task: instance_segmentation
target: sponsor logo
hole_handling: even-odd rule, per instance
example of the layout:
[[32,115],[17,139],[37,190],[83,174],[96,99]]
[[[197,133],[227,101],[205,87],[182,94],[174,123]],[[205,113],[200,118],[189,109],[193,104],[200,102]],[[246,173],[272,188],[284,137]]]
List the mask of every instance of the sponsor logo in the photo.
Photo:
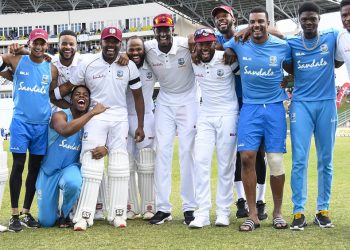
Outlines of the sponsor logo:
[[268,70],[264,70],[263,68],[260,68],[260,70],[250,70],[248,66],[245,66],[244,68],[244,72],[242,72],[246,75],[259,76],[273,76],[274,74],[274,73],[270,67]]
[[164,65],[161,63],[152,63],[152,66],[157,67]]
[[11,147],[10,150],[20,150],[19,147]]
[[296,113],[292,112],[294,113],[290,113],[289,117],[290,115],[290,122],[296,122]]
[[230,133],[230,136],[236,136],[236,133]]
[[116,211],[116,216],[123,216],[124,210],[122,209],[116,209],[115,213]]
[[29,72],[20,71],[19,74],[22,75],[29,76]]
[[327,54],[329,51],[327,44],[321,44],[320,46],[321,54]]
[[277,56],[270,56],[270,61],[269,65],[272,66],[277,66]]
[[322,58],[321,57],[320,61],[316,61],[316,59],[312,59],[314,60],[310,63],[301,63],[301,60],[297,61],[298,69],[304,69],[313,68],[322,67],[328,65],[327,61],[326,61]]
[[75,143],[72,145],[66,144],[67,139],[64,139],[64,141],[63,139],[59,145],[59,147],[61,147],[69,150],[80,151],[81,145],[80,147],[80,143],[79,145],[75,145]]
[[243,56],[242,60],[243,59],[245,61],[252,61],[252,58],[250,57]]
[[185,62],[184,58],[179,58],[178,60],[178,64],[181,66],[182,66],[186,63]]
[[196,77],[204,77],[204,75],[199,73],[200,74],[195,74]]
[[97,79],[102,78],[105,76],[102,74],[98,74],[100,75],[93,75],[93,79]]
[[87,219],[89,219],[91,215],[91,213],[86,211],[82,211],[82,218]]
[[149,79],[153,78],[152,77],[152,72],[147,72],[146,74],[146,78]]
[[44,84],[48,84],[49,76],[47,75],[43,75],[42,78],[42,83]]
[[237,147],[244,147],[246,145],[243,143],[240,144],[239,143]]
[[306,54],[302,52],[297,52],[296,51],[295,56],[304,56]]
[[31,92],[43,94],[46,94],[46,90],[45,86],[42,86],[40,87],[36,85],[33,87],[27,87],[23,86],[24,84],[24,82],[20,82],[19,84],[20,88],[19,86],[18,90],[27,92]]
[[224,70],[222,69],[218,69],[217,71],[217,75],[220,77],[222,77],[224,74]]
[[333,123],[337,122],[337,118],[332,118],[331,121],[331,123]]
[[123,71],[122,70],[118,70],[117,72],[117,76],[120,78],[123,77]]

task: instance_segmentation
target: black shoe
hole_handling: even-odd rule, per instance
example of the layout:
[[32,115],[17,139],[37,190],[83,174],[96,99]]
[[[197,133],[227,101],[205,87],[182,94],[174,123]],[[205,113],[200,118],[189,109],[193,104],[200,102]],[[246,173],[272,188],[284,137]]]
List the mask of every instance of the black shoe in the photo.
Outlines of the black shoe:
[[237,200],[236,205],[237,209],[236,216],[238,218],[243,218],[248,217],[248,210],[246,202],[247,201],[243,198],[241,198]]
[[193,215],[194,211],[185,211],[184,214],[184,219],[183,223],[186,225],[189,225],[195,218]]
[[18,232],[22,231],[22,227],[19,217],[19,215],[12,215],[11,219],[10,217],[9,226],[9,231],[14,232]]
[[334,227],[334,226],[331,221],[329,217],[329,211],[327,210],[320,210],[315,216],[314,223],[322,228],[330,228]]
[[162,224],[167,221],[171,221],[172,219],[171,213],[165,213],[161,211],[159,211],[149,220],[150,224],[154,224],[158,225]]
[[292,223],[290,227],[291,230],[296,230],[303,231],[305,226],[307,226],[306,219],[304,215],[305,214],[299,213],[295,213],[297,214],[294,214]]
[[264,220],[268,218],[268,214],[266,212],[266,202],[265,204],[262,200],[258,200],[260,201],[257,201],[256,206],[257,209],[257,213],[259,220]]
[[58,219],[57,223],[59,228],[68,228],[73,226],[72,222],[69,217],[69,214],[65,219],[64,216],[62,216]]
[[39,228],[40,226],[40,224],[34,219],[30,213],[23,213],[23,214],[21,213],[20,217],[20,221],[22,225],[28,228]]

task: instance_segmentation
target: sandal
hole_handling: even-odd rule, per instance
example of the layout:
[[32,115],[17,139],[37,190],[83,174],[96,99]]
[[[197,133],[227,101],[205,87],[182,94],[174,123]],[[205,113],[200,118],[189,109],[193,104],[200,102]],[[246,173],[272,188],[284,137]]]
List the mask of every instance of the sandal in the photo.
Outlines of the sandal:
[[244,223],[239,227],[239,231],[248,232],[250,232],[260,227],[260,224],[256,223],[251,219],[247,218],[249,219],[246,219]]
[[281,217],[275,217],[273,220],[273,227],[276,229],[284,229],[288,228],[288,223]]

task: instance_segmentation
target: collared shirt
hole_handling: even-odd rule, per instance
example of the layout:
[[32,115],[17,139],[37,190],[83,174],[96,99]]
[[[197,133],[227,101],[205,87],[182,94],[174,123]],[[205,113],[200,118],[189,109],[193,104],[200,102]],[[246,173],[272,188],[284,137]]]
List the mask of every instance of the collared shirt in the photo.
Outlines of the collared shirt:
[[128,120],[127,116],[126,93],[127,88],[137,89],[142,87],[139,76],[139,72],[134,62],[130,60],[127,66],[122,66],[116,63],[118,58],[111,64],[107,63],[103,58],[102,53],[99,53],[89,60],[84,61],[79,67],[77,73],[70,78],[70,82],[75,85],[78,85],[84,82],[91,92],[91,106],[95,105],[97,103],[101,103],[109,108],[104,112],[94,117],[94,119],[109,121],[126,121]]
[[211,61],[207,63],[193,64],[194,73],[202,94],[202,102],[200,112],[208,116],[230,115],[238,113],[238,104],[235,89],[235,78],[233,72],[238,65],[237,63],[230,65],[225,65],[223,59],[224,51],[216,51]]
[[345,29],[338,33],[337,41],[336,60],[340,61],[344,61],[346,65],[348,73],[349,79],[350,81],[350,32]]
[[251,39],[243,44],[242,42],[235,42],[234,38],[224,44],[224,48],[231,48],[236,52],[240,67],[240,72],[242,81],[243,97],[243,103],[254,104],[264,104],[280,102],[288,98],[285,92],[280,86],[284,74],[282,66],[284,62],[290,63],[291,59],[291,50],[287,42],[271,35],[270,34],[266,42],[262,44],[256,44]]
[[[335,54],[338,31],[331,29],[330,29],[319,32],[319,37],[317,36],[313,39],[303,39],[302,35],[291,36],[286,38],[291,48],[293,60],[294,80],[293,100],[298,101],[314,101],[335,99],[336,95],[334,65]],[[310,50],[316,43],[317,45],[314,49]]]
[[[152,100],[154,85],[156,81],[154,74],[149,66],[145,60],[143,64],[139,69],[140,77],[140,78],[142,85],[142,91],[144,100],[145,108],[145,114],[153,112],[154,107],[153,98]],[[130,89],[128,89],[127,94],[126,101],[127,99],[128,114],[131,115],[136,115],[136,111],[135,106],[133,95]]]
[[164,53],[159,50],[157,41],[155,39],[145,42],[146,60],[152,69],[158,80],[160,85],[160,91],[157,98],[157,103],[168,106],[180,106],[195,102],[198,102],[197,90],[195,82],[193,70],[191,62],[191,54],[188,47],[188,39],[183,37],[173,37],[173,42],[171,50],[167,53]]

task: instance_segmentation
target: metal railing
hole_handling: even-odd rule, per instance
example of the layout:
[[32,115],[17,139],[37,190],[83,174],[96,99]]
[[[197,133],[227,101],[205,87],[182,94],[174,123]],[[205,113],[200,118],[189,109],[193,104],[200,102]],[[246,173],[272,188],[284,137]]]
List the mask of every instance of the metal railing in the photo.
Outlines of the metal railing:
[[346,122],[350,121],[350,109],[347,110],[339,114],[338,115],[338,126],[343,126],[347,123]]

